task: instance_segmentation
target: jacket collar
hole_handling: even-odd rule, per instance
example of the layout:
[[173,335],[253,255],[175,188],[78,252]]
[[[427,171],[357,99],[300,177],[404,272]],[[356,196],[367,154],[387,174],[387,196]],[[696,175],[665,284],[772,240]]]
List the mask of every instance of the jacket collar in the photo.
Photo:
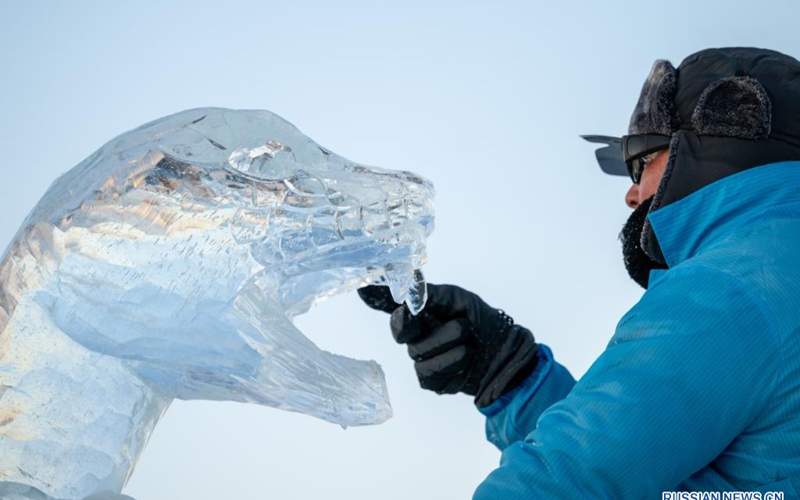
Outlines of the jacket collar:
[[670,268],[698,254],[721,239],[730,235],[754,222],[769,217],[772,210],[780,206],[794,205],[796,209],[792,213],[800,220],[800,161],[786,161],[754,167],[718,180],[681,199],[650,213],[648,218]]

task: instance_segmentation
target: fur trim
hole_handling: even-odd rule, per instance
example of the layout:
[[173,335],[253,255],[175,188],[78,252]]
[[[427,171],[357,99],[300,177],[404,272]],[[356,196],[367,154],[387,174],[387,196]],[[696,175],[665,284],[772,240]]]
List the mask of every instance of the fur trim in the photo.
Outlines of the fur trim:
[[757,79],[747,76],[736,76],[717,80],[708,85],[699,98],[691,119],[694,130],[700,135],[712,135],[757,140],[768,138],[771,131],[772,111],[771,102],[765,89]]
[[643,85],[638,102],[631,116],[629,127],[629,134],[653,133],[671,135],[675,127],[674,100],[677,88],[677,71],[668,60],[656,60],[653,65],[649,74]]
[[[661,203],[665,193],[668,188],[670,179],[676,163],[677,153],[680,146],[681,133],[680,132],[673,135],[670,143],[668,161],[655,195],[649,209],[648,215],[661,207]],[[667,265],[667,263],[650,223],[646,218],[641,235],[640,246],[646,255],[656,262]]]

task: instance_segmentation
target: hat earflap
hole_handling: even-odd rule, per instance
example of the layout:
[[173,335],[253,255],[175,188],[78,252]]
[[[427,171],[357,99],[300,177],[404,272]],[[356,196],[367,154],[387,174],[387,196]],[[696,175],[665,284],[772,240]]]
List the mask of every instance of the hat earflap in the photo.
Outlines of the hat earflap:
[[756,140],[766,139],[771,133],[772,110],[771,102],[765,88],[757,79],[747,76],[735,76],[717,80],[709,84],[700,96],[691,118],[691,122],[695,132],[699,135],[711,135]]

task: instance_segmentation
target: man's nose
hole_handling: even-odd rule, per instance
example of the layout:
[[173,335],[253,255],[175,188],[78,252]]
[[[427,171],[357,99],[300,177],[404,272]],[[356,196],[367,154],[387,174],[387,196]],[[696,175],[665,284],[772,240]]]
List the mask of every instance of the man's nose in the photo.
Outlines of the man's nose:
[[628,190],[625,196],[625,202],[627,206],[633,209],[637,208],[639,204],[639,186],[636,184],[632,184]]

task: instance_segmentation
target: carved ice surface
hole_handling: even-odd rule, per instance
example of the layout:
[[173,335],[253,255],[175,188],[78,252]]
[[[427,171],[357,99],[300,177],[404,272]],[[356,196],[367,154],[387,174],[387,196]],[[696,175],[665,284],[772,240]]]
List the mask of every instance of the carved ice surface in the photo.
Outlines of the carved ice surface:
[[[382,371],[374,361],[358,361],[320,350],[293,325],[292,319],[320,299],[370,283],[389,284],[395,299],[418,311],[425,302],[425,285],[419,270],[425,260],[425,240],[433,228],[432,187],[429,181],[408,172],[383,170],[353,163],[314,143],[289,123],[268,111],[239,111],[213,108],[184,111],[155,121],[117,137],[55,181],[21,227],[0,262],[0,496],[11,498],[77,498],[121,491],[157,421],[173,398],[251,402],[308,414],[345,426],[380,423],[391,415]],[[348,325],[336,323],[327,334],[333,336]]]

